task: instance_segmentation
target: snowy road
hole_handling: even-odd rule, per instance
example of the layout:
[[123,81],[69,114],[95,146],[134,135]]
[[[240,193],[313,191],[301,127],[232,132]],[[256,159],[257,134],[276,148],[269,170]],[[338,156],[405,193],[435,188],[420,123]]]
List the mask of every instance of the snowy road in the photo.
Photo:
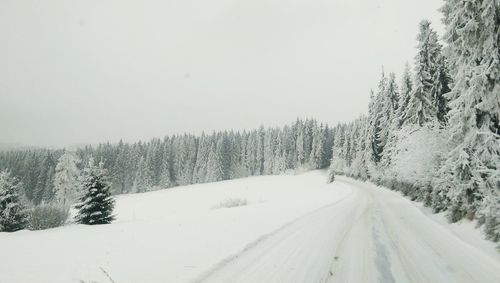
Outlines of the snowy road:
[[500,262],[460,239],[450,231],[430,218],[408,200],[397,193],[371,185],[340,177],[338,181],[351,188],[353,192],[342,199],[307,214],[248,245],[244,250],[225,259],[206,272],[201,274],[194,282],[439,282],[500,282]]

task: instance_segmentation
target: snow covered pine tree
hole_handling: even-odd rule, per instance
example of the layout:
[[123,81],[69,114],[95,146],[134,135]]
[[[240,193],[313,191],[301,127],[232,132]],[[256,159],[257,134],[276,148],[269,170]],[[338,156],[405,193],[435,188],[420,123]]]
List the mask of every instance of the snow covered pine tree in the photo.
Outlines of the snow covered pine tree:
[[500,241],[500,122],[500,43],[499,39],[500,29],[500,8],[496,0],[473,1],[461,1],[447,0],[441,10],[444,15],[444,22],[446,26],[445,40],[448,44],[448,51],[454,83],[451,92],[446,96],[450,101],[449,123],[450,127],[450,142],[454,147],[449,153],[437,177],[436,185],[439,196],[432,206],[440,208],[442,203],[446,203],[449,209],[448,218],[454,222],[466,217],[471,218],[478,218],[480,224],[484,224],[487,237],[495,241]]
[[25,228],[27,221],[27,216],[24,207],[20,204],[19,192],[21,188],[19,181],[14,177],[12,177],[9,171],[5,170],[0,172],[0,232],[13,232]]
[[55,169],[54,186],[55,196],[58,203],[64,207],[70,207],[78,197],[78,193],[80,188],[80,172],[77,165],[80,161],[76,156],[75,152],[65,151],[63,155],[59,159]]
[[106,172],[103,167],[102,161],[99,166],[95,166],[92,158],[90,158],[88,167],[84,170],[83,193],[79,203],[75,206],[78,210],[78,213],[75,218],[77,223],[90,225],[101,224],[110,224],[114,219],[114,215],[112,213],[114,206],[114,200],[111,195],[110,186],[106,179]]

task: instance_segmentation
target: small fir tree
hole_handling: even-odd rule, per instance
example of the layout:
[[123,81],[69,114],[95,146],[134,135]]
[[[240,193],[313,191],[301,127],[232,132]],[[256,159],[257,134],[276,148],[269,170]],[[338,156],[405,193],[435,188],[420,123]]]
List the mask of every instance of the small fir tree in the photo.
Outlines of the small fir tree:
[[78,212],[75,218],[77,223],[89,225],[102,224],[110,224],[114,219],[114,215],[112,215],[115,202],[111,195],[110,188],[106,178],[106,173],[103,167],[102,161],[99,166],[95,166],[93,159],[89,159],[89,166],[84,170],[83,193],[80,199],[80,203],[75,206]]

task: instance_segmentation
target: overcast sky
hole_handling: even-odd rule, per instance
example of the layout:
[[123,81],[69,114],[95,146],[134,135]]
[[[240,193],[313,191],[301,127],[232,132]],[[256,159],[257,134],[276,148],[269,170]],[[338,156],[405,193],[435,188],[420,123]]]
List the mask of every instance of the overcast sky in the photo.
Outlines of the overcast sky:
[[386,70],[400,74],[406,61],[413,62],[418,21],[428,18],[442,35],[441,16],[437,10],[443,3],[439,0],[148,0],[0,0],[0,143],[16,142],[33,145],[54,146],[124,140],[133,141],[183,132],[197,133],[217,129],[246,129],[266,125],[275,126],[292,122],[297,117],[313,117],[330,124],[350,120],[367,111],[369,90],[376,86],[383,64]]

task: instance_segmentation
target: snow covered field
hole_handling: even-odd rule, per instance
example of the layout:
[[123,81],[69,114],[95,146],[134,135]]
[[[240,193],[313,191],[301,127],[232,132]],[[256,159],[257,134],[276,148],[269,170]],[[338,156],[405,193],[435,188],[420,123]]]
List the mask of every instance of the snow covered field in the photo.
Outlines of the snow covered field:
[[[476,231],[459,238],[460,229],[449,229],[449,225],[438,223],[436,216],[428,216],[420,207],[394,192],[341,177],[334,183],[326,185],[324,171],[315,171],[295,176],[291,175],[255,177],[209,184],[194,185],[142,194],[119,196],[115,212],[118,219],[111,225],[92,226],[72,225],[50,230],[30,232],[0,233],[0,250],[2,254],[0,258],[0,282],[117,282],[393,282],[500,282],[500,260],[493,250],[493,245],[485,241],[480,248],[473,246],[467,241]],[[223,207],[239,203],[244,205],[229,208]]]

